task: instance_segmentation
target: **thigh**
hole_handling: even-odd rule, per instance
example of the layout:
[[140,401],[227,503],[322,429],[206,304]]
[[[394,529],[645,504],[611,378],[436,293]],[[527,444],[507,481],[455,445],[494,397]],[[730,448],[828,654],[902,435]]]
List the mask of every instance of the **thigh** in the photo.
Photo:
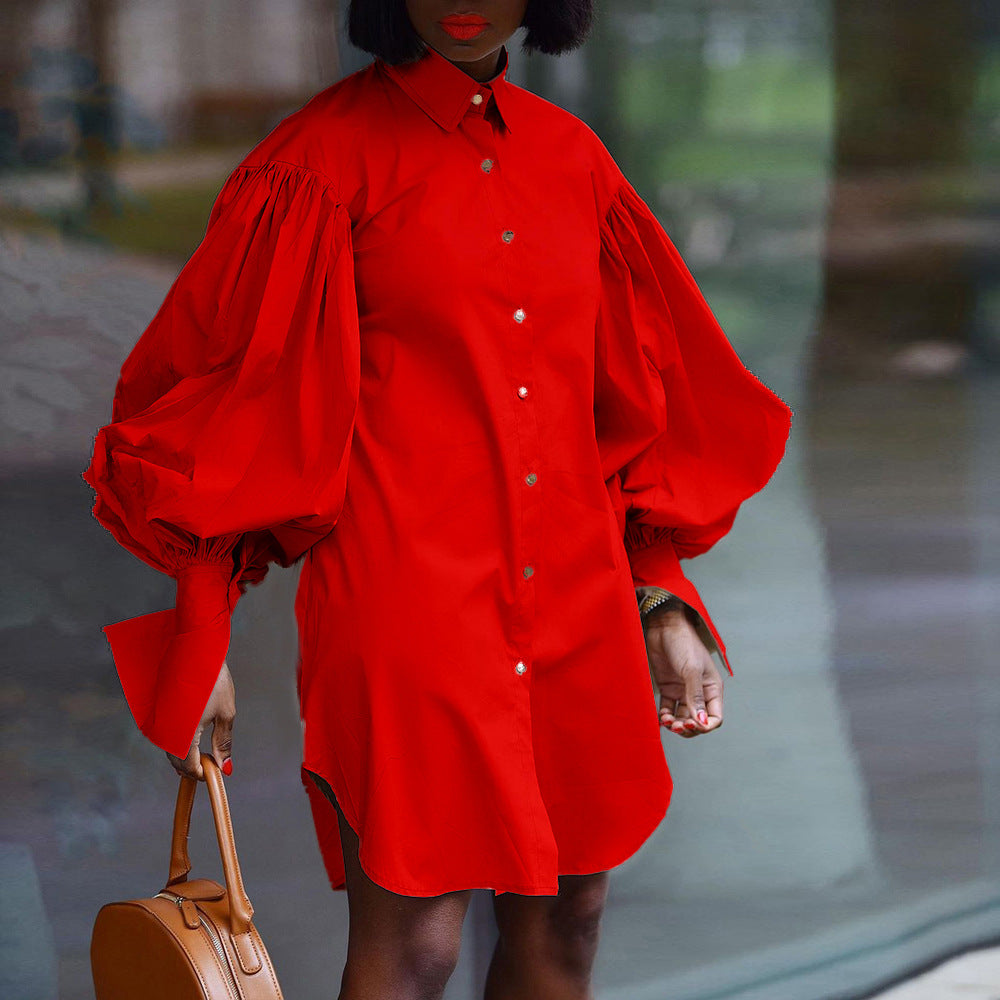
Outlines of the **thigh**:
[[419,951],[444,957],[451,951],[457,957],[463,923],[471,898],[471,889],[455,891],[431,897],[415,897],[394,893],[373,881],[362,868],[359,859],[359,837],[348,823],[332,789],[323,778],[307,769],[307,773],[337,810],[345,867],[350,919],[350,942],[353,948],[395,946],[403,940]]

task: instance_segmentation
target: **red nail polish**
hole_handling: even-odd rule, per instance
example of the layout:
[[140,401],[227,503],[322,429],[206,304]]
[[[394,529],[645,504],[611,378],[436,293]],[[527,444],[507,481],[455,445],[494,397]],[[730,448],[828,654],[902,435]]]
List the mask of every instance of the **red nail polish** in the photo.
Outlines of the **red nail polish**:
[[699,722],[703,725],[707,725],[708,719],[707,713],[704,711],[698,711],[698,718]]
[[227,758],[224,762],[221,769],[227,776],[232,774],[232,762],[231,758]]

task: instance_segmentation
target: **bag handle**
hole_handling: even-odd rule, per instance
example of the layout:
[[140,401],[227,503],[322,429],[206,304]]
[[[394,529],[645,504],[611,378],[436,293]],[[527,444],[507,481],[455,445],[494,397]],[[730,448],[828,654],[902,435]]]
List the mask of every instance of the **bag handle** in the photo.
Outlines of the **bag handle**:
[[[213,814],[227,890],[233,935],[243,934],[248,930],[254,911],[244,887],[236,850],[231,819],[222,774],[214,758],[209,753],[201,752],[200,757]],[[192,867],[187,845],[193,804],[199,781],[184,774],[181,778],[176,802],[172,835],[170,867],[167,887],[185,882]]]

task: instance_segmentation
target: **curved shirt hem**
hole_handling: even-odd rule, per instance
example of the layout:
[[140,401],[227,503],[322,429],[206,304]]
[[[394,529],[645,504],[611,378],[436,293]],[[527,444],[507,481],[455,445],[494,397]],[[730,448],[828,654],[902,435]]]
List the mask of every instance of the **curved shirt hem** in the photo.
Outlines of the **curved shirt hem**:
[[[615,860],[608,860],[570,870],[558,871],[554,887],[550,884],[503,882],[486,885],[454,885],[436,890],[406,884],[383,874],[381,870],[369,862],[365,854],[363,839],[344,810],[345,820],[359,841],[358,861],[363,871],[376,885],[393,893],[416,898],[428,898],[453,892],[475,889],[489,890],[497,894],[512,892],[522,895],[555,896],[559,894],[558,878],[567,875],[587,875],[613,871],[634,856],[649,839],[665,818],[672,798],[673,782],[668,778],[665,800],[654,821],[640,826],[638,835],[628,840],[629,845],[622,851],[613,852]],[[303,780],[307,780],[304,772],[309,771],[323,779],[337,795],[334,784],[322,768],[302,761],[301,768]],[[339,881],[329,879],[332,891],[346,891],[346,871]],[[332,809],[337,808],[315,783],[309,782]],[[320,841],[321,855],[334,849],[334,844]],[[339,824],[336,824],[336,838],[339,843]]]

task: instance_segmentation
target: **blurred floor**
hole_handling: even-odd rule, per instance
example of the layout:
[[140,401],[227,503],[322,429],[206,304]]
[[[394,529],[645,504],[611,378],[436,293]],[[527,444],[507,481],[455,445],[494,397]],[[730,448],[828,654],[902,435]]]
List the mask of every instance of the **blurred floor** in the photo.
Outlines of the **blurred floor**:
[[872,1000],[997,1000],[1000,996],[1000,947],[968,952],[947,960],[934,968],[892,988],[872,995]]

